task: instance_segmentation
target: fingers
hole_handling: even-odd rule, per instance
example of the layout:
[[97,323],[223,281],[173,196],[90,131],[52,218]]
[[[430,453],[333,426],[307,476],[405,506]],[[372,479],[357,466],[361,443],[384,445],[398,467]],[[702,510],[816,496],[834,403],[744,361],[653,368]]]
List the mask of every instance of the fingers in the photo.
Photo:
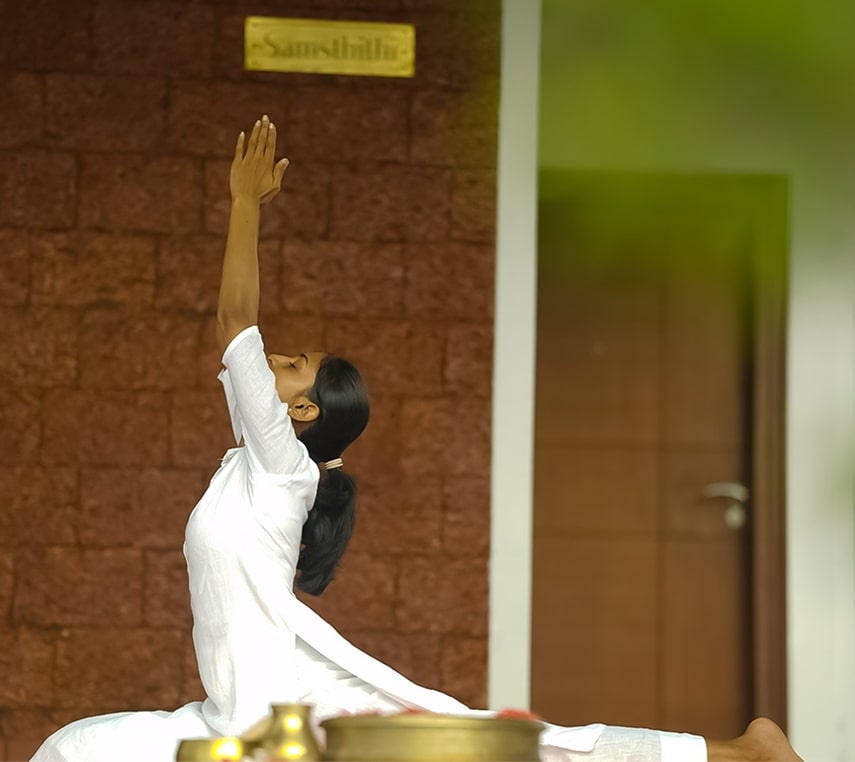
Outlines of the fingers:
[[255,148],[254,157],[257,161],[262,161],[265,159],[267,147],[267,143],[269,139],[270,125],[269,117],[265,114],[262,118],[260,122],[258,138]]
[[274,166],[274,186],[279,190],[283,176],[289,164],[289,160],[287,158],[283,158]]
[[257,120],[252,128],[249,139],[246,152],[246,158],[254,158],[258,148],[259,138],[261,131],[262,124],[260,120]]
[[268,160],[272,162],[275,151],[276,136],[275,128],[267,115],[264,115],[261,120],[257,120],[254,125],[251,133],[246,153],[246,158],[251,160],[258,161]]
[[235,153],[234,157],[235,161],[239,161],[243,158],[244,152],[245,139],[246,139],[245,133],[241,131],[236,140]]
[[275,157],[275,152],[277,133],[275,125],[271,122],[268,123],[267,137],[264,154],[264,158],[272,162]]

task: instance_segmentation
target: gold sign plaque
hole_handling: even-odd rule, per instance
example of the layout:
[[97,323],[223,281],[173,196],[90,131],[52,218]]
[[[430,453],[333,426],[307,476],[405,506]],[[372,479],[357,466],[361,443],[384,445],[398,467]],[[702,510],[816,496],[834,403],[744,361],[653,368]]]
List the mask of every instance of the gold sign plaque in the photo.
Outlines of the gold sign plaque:
[[245,69],[250,70],[394,77],[413,77],[415,68],[415,30],[413,25],[393,23],[334,21],[314,19],[247,17],[245,21]]

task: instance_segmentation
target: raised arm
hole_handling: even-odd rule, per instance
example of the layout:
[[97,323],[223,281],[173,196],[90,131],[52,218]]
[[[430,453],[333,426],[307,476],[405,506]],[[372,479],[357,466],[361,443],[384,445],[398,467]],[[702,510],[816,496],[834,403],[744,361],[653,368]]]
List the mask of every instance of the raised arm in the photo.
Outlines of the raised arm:
[[221,352],[240,331],[257,323],[259,302],[258,235],[261,206],[271,200],[279,191],[283,175],[288,165],[287,158],[274,163],[276,144],[276,128],[266,115],[260,120],[256,121],[247,140],[245,133],[241,132],[237,139],[230,175],[231,206],[217,310],[217,333]]

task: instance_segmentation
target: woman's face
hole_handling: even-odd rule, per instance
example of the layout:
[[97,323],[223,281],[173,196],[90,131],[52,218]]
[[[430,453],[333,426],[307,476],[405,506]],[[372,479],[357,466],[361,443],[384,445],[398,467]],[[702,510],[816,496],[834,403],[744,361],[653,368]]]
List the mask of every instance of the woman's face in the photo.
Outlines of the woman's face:
[[268,355],[268,362],[274,374],[276,389],[281,401],[293,405],[294,400],[301,396],[314,385],[318,369],[325,356],[323,352],[310,352],[291,356],[287,355],[273,354]]

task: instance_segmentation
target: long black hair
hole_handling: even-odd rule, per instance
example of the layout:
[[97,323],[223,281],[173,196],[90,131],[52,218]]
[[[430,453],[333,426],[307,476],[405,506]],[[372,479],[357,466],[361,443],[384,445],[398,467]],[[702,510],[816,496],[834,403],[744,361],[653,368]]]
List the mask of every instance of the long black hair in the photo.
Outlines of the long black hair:
[[[297,567],[301,571],[296,583],[300,590],[313,595],[320,595],[334,578],[334,573],[352,535],[355,524],[356,485],[352,477],[341,468],[325,470],[322,466],[316,499],[302,530],[302,548]],[[341,456],[346,447],[356,439],[366,427],[369,416],[369,401],[367,391],[359,372],[348,360],[328,354],[320,363],[314,384],[306,394],[319,408],[318,418],[299,435],[311,458],[321,464]]]

